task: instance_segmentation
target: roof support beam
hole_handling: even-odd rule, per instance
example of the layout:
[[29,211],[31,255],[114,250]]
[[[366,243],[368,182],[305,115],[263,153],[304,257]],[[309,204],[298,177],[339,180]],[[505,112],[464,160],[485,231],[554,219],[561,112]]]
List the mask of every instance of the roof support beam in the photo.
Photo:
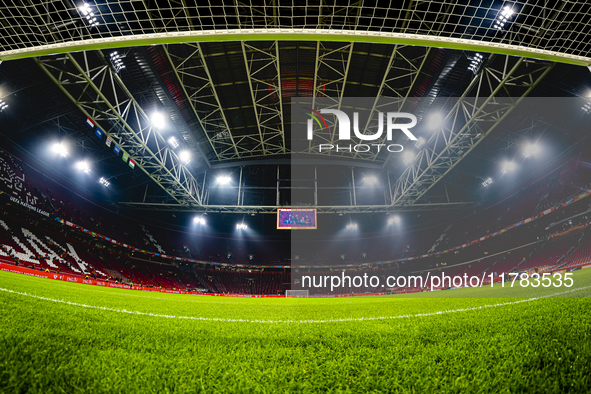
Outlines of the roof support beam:
[[[349,51],[348,53],[344,71],[342,75],[341,85],[338,99],[338,103],[336,107],[337,110],[340,110],[341,108],[345,90],[346,90],[347,78],[349,74],[350,65],[354,47],[354,43],[351,43],[349,47]],[[337,123],[335,122],[332,128],[332,131],[330,139],[330,145],[334,144],[337,127]],[[329,154],[333,151],[329,151]]]
[[192,110],[218,160],[233,159],[239,159],[241,155],[234,140],[204,55],[200,43],[184,45],[192,50],[189,56],[178,56],[171,52],[169,46],[163,46],[164,51],[182,90],[189,103]]
[[[416,204],[429,190],[447,174],[504,120],[553,68],[554,63],[504,56],[500,58],[492,58],[473,79],[461,97],[448,112],[440,128],[435,132],[394,184],[394,206],[404,206]],[[478,97],[481,92],[488,93],[488,97]],[[502,96],[500,100],[497,96],[502,92]]]
[[[338,46],[332,45],[328,46],[324,43],[318,42],[316,50],[316,62],[315,60],[313,107],[318,97],[324,100],[323,109],[340,109],[343,99],[353,52],[354,43],[344,43]],[[315,133],[316,139],[325,143],[333,144],[335,138],[337,123],[331,116],[327,120],[330,130],[327,132],[320,130]],[[310,140],[308,152],[313,154],[318,152],[313,149],[318,149],[319,144],[312,145]],[[323,79],[321,75],[331,75],[330,79]]]
[[36,58],[36,62],[65,95],[76,105],[85,116],[92,118],[105,134],[136,162],[136,166],[140,169],[170,196],[179,205],[200,204],[200,185],[174,151],[170,147],[158,131],[152,128],[149,118],[120,78],[113,70],[101,52],[85,52],[80,54],[68,54],[60,57]]
[[261,151],[263,156],[286,153],[285,136],[283,122],[283,111],[281,93],[278,41],[253,44],[248,44],[242,40],[241,45],[250,91],[255,113]]
[[[405,55],[403,50],[404,46],[395,45],[390,58],[372,108],[362,133],[367,135],[370,123],[375,122],[375,118],[378,114],[380,107],[378,103],[381,97],[384,97],[386,92],[388,97],[396,97],[400,99],[397,103],[398,107],[401,113],[405,105],[409,96],[413,91],[417,81],[421,73],[432,48],[424,47],[424,53],[417,57],[412,59]],[[378,157],[380,153],[371,151],[365,153],[357,152],[353,158],[361,157],[368,158],[375,161]],[[408,80],[408,84],[402,89],[389,85],[400,81]],[[378,140],[378,145],[386,142],[385,136]],[[387,105],[391,110],[391,102],[386,103],[381,106]]]
[[[319,95],[318,78],[318,72],[320,61],[319,63],[320,57],[320,41],[316,41],[316,46],[315,60],[314,75],[313,85],[312,104],[312,108],[316,108],[315,103],[316,99]],[[312,142],[310,139],[308,146],[308,153],[312,153]]]
[[[325,214],[371,213],[405,212],[438,211],[459,209],[474,204],[471,202],[449,202],[451,203],[427,204],[418,204],[410,206],[399,207],[393,208],[388,205],[363,205],[329,206],[307,206],[306,208],[317,209],[318,213]],[[257,213],[276,214],[277,208],[285,208],[284,206],[228,205],[206,205],[198,207],[193,207],[177,204],[170,204],[130,202],[120,202],[119,204],[128,208],[142,210],[146,210],[157,209],[161,211],[207,212],[216,213],[231,213],[244,214]]]

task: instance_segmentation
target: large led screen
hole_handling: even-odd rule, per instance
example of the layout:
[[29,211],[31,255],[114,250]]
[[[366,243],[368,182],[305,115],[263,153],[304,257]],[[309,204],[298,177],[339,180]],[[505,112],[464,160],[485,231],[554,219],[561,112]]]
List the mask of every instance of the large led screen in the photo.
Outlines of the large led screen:
[[281,208],[277,210],[277,229],[316,229],[317,227],[316,209],[304,208]]

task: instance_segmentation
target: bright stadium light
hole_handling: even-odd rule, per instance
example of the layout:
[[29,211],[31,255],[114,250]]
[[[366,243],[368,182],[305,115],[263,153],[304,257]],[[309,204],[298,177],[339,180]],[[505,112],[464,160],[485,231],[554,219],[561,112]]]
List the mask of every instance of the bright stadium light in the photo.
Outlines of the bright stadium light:
[[434,129],[439,128],[443,124],[444,118],[443,114],[439,112],[434,112],[429,115],[427,119],[427,127],[430,129]]
[[56,154],[61,155],[59,156],[63,157],[67,156],[68,152],[66,147],[61,143],[54,143],[52,147],[52,151]]
[[204,225],[206,224],[206,222],[205,218],[201,216],[198,216],[194,218],[193,221],[195,224]]
[[398,224],[401,222],[401,218],[399,216],[395,215],[394,216],[390,216],[388,219],[388,223],[389,225]]
[[191,155],[189,151],[187,150],[183,150],[185,151],[180,152],[179,157],[185,164],[188,164],[190,161]]
[[85,3],[83,5],[79,7],[79,10],[84,16],[89,15],[94,15],[89,5]]
[[540,151],[540,146],[536,143],[526,143],[523,148],[523,153],[526,159],[527,158],[537,155]]
[[509,18],[514,14],[514,11],[509,6],[505,6],[500,13],[496,21],[495,22],[493,27],[498,30],[504,30],[505,26],[508,22]]
[[399,224],[401,219],[400,220],[400,216],[396,215],[395,215],[388,217],[388,225]]
[[4,109],[8,108],[8,106],[1,98],[0,101],[0,111],[1,113]]
[[237,229],[240,230],[244,230],[248,229],[248,227],[243,221],[242,223],[238,223],[236,226]]
[[79,170],[84,172],[85,173],[89,173],[90,171],[90,167],[87,161],[81,161],[76,164],[76,168]]
[[162,129],[165,125],[165,118],[163,114],[159,112],[153,112],[150,117],[150,120],[153,127],[158,129]]
[[414,152],[410,151],[404,151],[402,155],[403,164],[408,165],[415,161],[415,156]]
[[93,15],[95,15],[91,8],[88,4],[84,3],[83,5],[78,8],[80,13],[85,17],[90,27],[95,27],[99,24],[96,17]]
[[349,230],[356,230],[358,227],[359,226],[355,223],[350,223],[346,225],[346,229]]
[[379,182],[377,177],[373,175],[368,175],[370,176],[365,176],[363,179],[363,183],[367,186],[376,186]]
[[120,70],[125,68],[121,55],[116,51],[113,51],[109,56],[112,66],[117,74]]
[[582,110],[587,114],[591,113],[591,102],[586,102],[586,104],[582,106]]
[[493,183],[493,179],[490,177],[486,178],[482,183],[483,187],[487,187]]
[[169,138],[168,142],[174,150],[175,149],[179,146],[179,143],[177,139],[173,136],[174,137]]
[[517,168],[517,166],[514,162],[510,161],[505,161],[502,163],[501,170],[502,174],[506,174],[513,171]]
[[476,53],[472,59],[471,60],[470,67],[469,65],[468,70],[472,71],[475,74],[477,74],[481,67],[484,60],[484,58],[482,54]]
[[106,187],[108,187],[110,184],[110,182],[103,177],[102,176],[99,180],[99,183]]
[[221,175],[216,178],[216,182],[221,185],[228,185],[231,181],[231,177],[226,175]]
[[417,149],[421,149],[424,145],[426,142],[426,141],[423,137],[419,137],[417,140],[416,144],[415,142],[415,146]]

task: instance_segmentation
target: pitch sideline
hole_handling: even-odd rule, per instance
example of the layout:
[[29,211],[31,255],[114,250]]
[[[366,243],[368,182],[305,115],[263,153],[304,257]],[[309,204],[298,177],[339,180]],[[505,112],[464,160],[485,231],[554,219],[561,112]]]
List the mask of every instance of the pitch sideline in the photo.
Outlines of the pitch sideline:
[[211,318],[205,317],[183,316],[159,314],[150,313],[90,305],[50,298],[3,288],[0,288],[0,291],[9,293],[38,299],[46,301],[58,303],[85,308],[125,314],[155,317],[186,320],[221,322],[254,323],[279,324],[299,324],[332,323],[362,321],[388,320],[419,317],[425,317],[470,311],[512,305],[529,302],[561,295],[590,288],[591,286],[588,286],[543,296],[502,303],[485,305],[475,307],[463,308],[409,315],[386,316],[351,318],[326,319],[316,320],[268,320],[246,319]]

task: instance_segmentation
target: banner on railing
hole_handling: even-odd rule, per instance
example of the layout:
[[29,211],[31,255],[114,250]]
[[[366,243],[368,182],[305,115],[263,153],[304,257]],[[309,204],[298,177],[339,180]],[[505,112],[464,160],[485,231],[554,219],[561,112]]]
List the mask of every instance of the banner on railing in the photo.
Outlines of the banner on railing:
[[[48,272],[0,262],[0,271],[22,274],[36,277],[90,285],[123,289],[157,292],[164,293],[197,295],[247,298],[285,298],[285,295],[262,295],[240,294],[206,293],[184,291],[178,290],[162,289],[138,286],[133,286],[101,280],[91,279],[86,279],[82,277],[58,273]],[[358,296],[368,296],[383,295],[387,293],[366,293],[352,294],[330,295],[311,295],[310,298],[334,298]]]
[[554,234],[551,235],[550,238],[554,238],[559,237],[584,228],[588,227],[591,223],[591,222],[587,222],[580,225],[576,226],[564,231]]
[[[493,237],[495,237],[520,226],[541,218],[582,199],[591,195],[591,189],[554,206],[534,216],[528,218],[487,235],[458,246],[446,250],[395,260],[381,262],[377,264],[386,264],[416,260],[416,259],[430,257],[451,252],[465,248]],[[231,264],[196,260],[161,254],[144,250],[125,244],[91,231],[83,227],[60,218],[54,219],[63,224],[92,235],[93,236],[144,254],[162,257],[178,261],[188,262],[207,265],[236,266]],[[325,265],[319,266],[315,265],[309,266],[274,265],[249,266],[255,268],[277,268],[281,269],[302,268],[333,268],[335,265]],[[357,264],[347,264],[340,267],[355,267],[360,266]],[[565,234],[565,231],[551,236],[553,237]],[[574,228],[569,231],[574,231],[578,228]]]

